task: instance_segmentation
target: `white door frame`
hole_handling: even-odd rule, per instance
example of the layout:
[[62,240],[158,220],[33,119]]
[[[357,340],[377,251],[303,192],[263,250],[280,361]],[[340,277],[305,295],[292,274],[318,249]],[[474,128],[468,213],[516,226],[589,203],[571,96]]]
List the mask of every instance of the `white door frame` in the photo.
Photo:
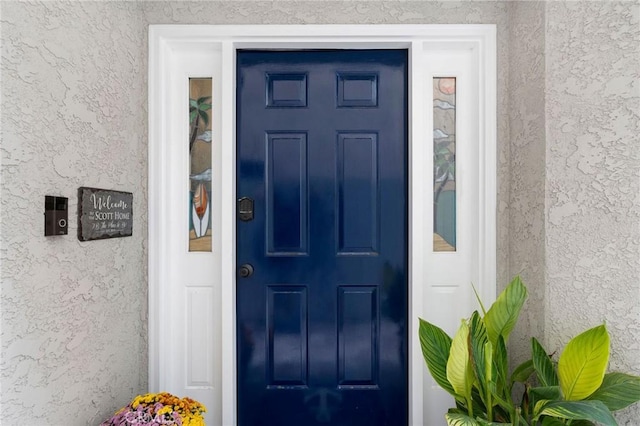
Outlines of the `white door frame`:
[[[235,57],[237,49],[382,48],[405,48],[409,50],[409,363],[409,426],[433,424],[432,412],[446,410],[448,397],[437,388],[425,369],[418,338],[418,316],[437,323],[452,334],[460,318],[468,316],[476,303],[469,283],[473,283],[486,303],[492,302],[496,292],[496,25],[348,25],[262,26],[152,25],[149,31],[149,182],[148,192],[149,366],[149,391],[167,390],[198,399],[208,405],[207,423],[231,426],[236,424],[235,231]],[[432,252],[432,150],[432,77],[457,76],[459,103],[457,131],[458,251],[451,253]],[[187,232],[188,144],[188,77],[213,77],[213,144],[212,210],[213,253],[189,253]]]

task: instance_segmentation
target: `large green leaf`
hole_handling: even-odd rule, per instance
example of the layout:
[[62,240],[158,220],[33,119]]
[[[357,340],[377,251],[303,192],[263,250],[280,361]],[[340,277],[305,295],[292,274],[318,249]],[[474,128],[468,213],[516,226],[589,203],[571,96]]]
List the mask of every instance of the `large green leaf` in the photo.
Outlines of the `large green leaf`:
[[495,381],[495,369],[493,365],[494,353],[494,349],[492,344],[488,341],[484,344],[485,364],[485,373],[488,381]]
[[[482,414],[487,412],[487,408],[485,403],[482,399],[476,387],[472,387],[472,396],[471,400],[472,406],[472,412],[478,414]],[[465,401],[465,404],[460,404],[460,408],[463,409],[462,413],[468,413],[468,401]]]
[[[541,419],[541,426],[565,426],[567,423],[563,420],[551,417],[543,416]],[[586,420],[571,420],[571,426],[597,426],[593,422]]]
[[515,326],[521,309],[527,296],[527,291],[519,276],[516,276],[500,295],[490,308],[484,318],[485,323],[489,339],[495,347],[499,335],[502,335],[506,344],[510,333]]
[[605,374],[602,384],[595,392],[588,397],[589,400],[600,400],[612,411],[620,410],[640,400],[640,377],[617,372]]
[[481,426],[512,426],[513,424],[509,422],[510,423],[494,422],[488,421],[481,418],[476,418],[476,419]]
[[532,338],[532,357],[534,368],[537,374],[537,376],[541,384],[546,387],[551,386],[556,386],[559,384],[557,375],[552,361],[540,343],[534,338]]
[[586,331],[575,337],[568,343],[560,357],[558,367],[559,382],[565,399],[575,401],[584,399],[593,393],[601,386],[609,358],[609,336],[605,326],[601,325]]
[[[493,402],[497,404],[494,408],[494,419],[498,419],[501,417],[507,418],[511,418],[515,408],[511,399],[512,398],[503,398],[497,391],[496,393],[495,384],[492,384],[491,387],[492,392]],[[501,409],[499,411],[498,407]]]
[[482,399],[486,401],[486,397],[488,392],[488,383],[491,379],[491,371],[487,372],[486,364],[491,361],[492,357],[486,353],[487,345],[489,343],[483,321],[477,311],[474,311],[470,319],[470,332],[471,358],[472,366],[478,382],[478,388]]
[[559,419],[545,416],[541,418],[541,426],[565,426],[566,424],[564,421]]
[[559,386],[550,386],[548,387],[537,387],[529,389],[529,393],[530,405],[534,406],[540,401],[557,401],[562,400],[561,390]]
[[448,426],[482,426],[478,421],[464,414],[458,413],[447,413],[445,416]]
[[530,376],[534,373],[535,369],[532,360],[527,360],[518,366],[513,372],[510,379],[512,384],[516,382],[520,382],[522,383],[527,381]]
[[455,391],[447,379],[447,362],[449,357],[452,340],[442,329],[422,319],[419,319],[419,335],[423,356],[430,372],[437,384],[452,395],[455,396]]
[[587,420],[601,423],[606,426],[618,426],[609,409],[600,401],[541,401],[536,404],[535,411],[537,420],[541,416],[547,416],[570,420]]
[[[489,421],[484,418],[478,416],[478,417],[473,418],[461,411],[454,409],[450,409],[448,413],[445,416],[448,425],[461,426],[512,426],[512,423],[508,422],[493,422]],[[526,426],[526,423],[521,423],[522,426]]]
[[492,422],[494,419],[493,407],[497,404],[492,397],[492,395],[497,393],[495,378],[493,375],[494,371],[493,364],[493,345],[487,340],[484,345],[484,376],[486,381],[483,385],[485,389],[485,394],[486,418]]
[[543,387],[536,387],[529,390],[530,394],[536,398],[536,401],[547,400],[561,400],[562,396],[559,386],[547,386]]
[[[515,409],[511,393],[511,388],[507,382],[508,368],[508,359],[507,352],[503,337],[499,336],[496,347],[494,348],[492,365],[493,367],[493,381],[491,387],[493,402],[498,404],[503,409],[505,414],[510,420],[514,421],[513,414]],[[497,419],[499,415],[496,409],[493,414],[493,420]],[[488,344],[491,345],[490,341]]]
[[449,357],[446,368],[446,377],[456,393],[468,400],[471,398],[471,393],[474,377],[469,352],[469,326],[466,320],[462,320],[459,328],[452,341]]
[[507,383],[508,369],[508,358],[506,346],[503,337],[499,336],[497,343],[494,349],[493,362],[493,366],[494,370],[493,374],[493,378],[496,384],[496,390],[500,395],[506,397],[509,401],[508,394],[511,393]]

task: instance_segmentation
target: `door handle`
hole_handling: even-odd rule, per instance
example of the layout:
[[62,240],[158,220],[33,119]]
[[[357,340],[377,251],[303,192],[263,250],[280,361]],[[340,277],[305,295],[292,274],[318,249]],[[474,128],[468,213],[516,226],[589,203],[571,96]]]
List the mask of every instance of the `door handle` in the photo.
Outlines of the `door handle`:
[[254,271],[254,269],[252,265],[248,263],[241,265],[238,272],[240,277],[243,278],[248,278],[252,276]]

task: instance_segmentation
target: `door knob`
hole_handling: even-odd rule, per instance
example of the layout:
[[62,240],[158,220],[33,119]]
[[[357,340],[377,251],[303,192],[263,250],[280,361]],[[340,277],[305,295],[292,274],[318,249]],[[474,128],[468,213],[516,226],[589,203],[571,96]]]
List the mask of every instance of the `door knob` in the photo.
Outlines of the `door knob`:
[[254,269],[252,265],[247,263],[242,265],[241,265],[239,269],[239,276],[242,278],[247,278],[253,275]]

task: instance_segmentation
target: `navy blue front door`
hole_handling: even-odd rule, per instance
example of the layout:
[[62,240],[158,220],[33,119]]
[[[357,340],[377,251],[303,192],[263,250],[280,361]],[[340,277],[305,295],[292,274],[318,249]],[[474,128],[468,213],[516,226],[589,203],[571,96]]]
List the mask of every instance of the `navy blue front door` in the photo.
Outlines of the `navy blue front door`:
[[237,392],[239,426],[304,426],[321,425],[344,426],[406,426],[408,409],[407,324],[407,50],[326,51],[291,52],[238,51],[237,68],[237,195],[254,201],[239,202],[237,226]]

